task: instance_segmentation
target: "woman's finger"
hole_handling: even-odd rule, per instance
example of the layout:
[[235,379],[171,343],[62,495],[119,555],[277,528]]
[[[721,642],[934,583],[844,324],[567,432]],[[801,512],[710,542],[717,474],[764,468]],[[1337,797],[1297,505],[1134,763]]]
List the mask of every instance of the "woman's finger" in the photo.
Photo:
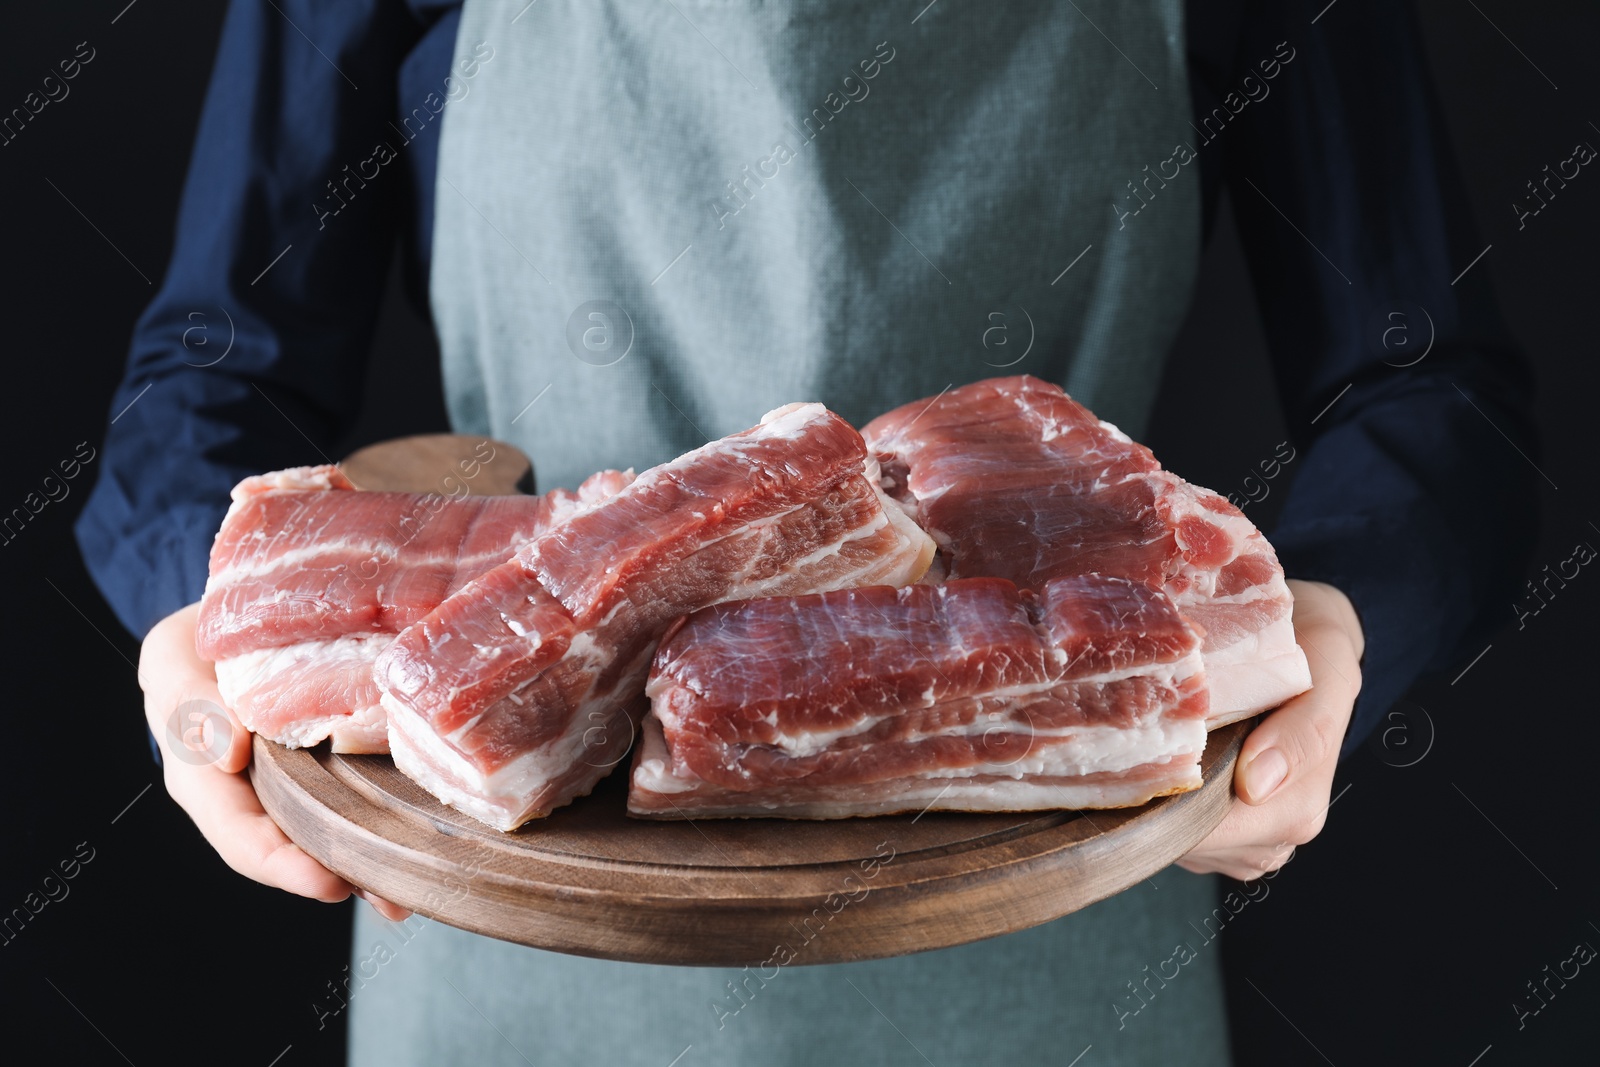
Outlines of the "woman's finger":
[[356,895],[370,904],[378,914],[389,921],[399,922],[413,915],[410,910],[375,895],[365,890],[356,889]]
[[213,765],[224,772],[241,772],[250,762],[250,734],[226,705],[217,686],[213,665],[199,656],[194,647],[199,605],[194,603],[160,621],[142,643],[138,676],[145,695],[145,712],[149,730],[162,746],[164,763],[174,759],[192,765]]
[[248,778],[207,766],[189,766],[176,761],[168,763],[167,784],[170,794],[189,815],[206,839],[232,869],[249,878],[299,895],[328,902],[343,901],[354,888],[301,850],[278,827],[264,811]]
[[250,762],[252,737],[226,705],[217,686],[213,665],[199,656],[194,647],[199,607],[197,603],[172,614],[151,630],[141,648],[139,675],[149,728],[162,744],[167,789],[226,863],[245,877],[306,897],[331,902],[345,900],[354,891],[385,918],[398,922],[411,914],[407,909],[359,889],[330,871],[294,844],[267,815],[243,771]]
[[1354,664],[1347,641],[1333,627],[1307,626],[1298,634],[1310,662],[1314,688],[1290,700],[1262,720],[1245,740],[1235,770],[1235,791],[1240,799],[1251,805],[1262,805],[1279,792],[1308,777],[1331,782],[1333,767],[1348,726],[1359,685],[1359,673],[1353,669],[1343,671],[1331,657],[1339,653],[1318,651],[1322,645],[1337,645],[1347,663]]

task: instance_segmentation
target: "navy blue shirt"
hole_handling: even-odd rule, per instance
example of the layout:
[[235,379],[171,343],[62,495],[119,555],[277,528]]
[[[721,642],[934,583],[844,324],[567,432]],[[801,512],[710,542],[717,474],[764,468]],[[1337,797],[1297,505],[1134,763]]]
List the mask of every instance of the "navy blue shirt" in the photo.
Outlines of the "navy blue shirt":
[[[1359,742],[1421,674],[1446,670],[1502,619],[1533,537],[1534,472],[1506,441],[1533,455],[1530,370],[1503,332],[1482,266],[1453,281],[1481,250],[1426,76],[1418,27],[1408,5],[1353,0],[1312,26],[1318,3],[1251,1],[1190,11],[1191,88],[1208,230],[1223,186],[1230,190],[1263,317],[1282,407],[1298,455],[1284,509],[1270,537],[1290,577],[1330,582],[1350,596],[1366,633],[1363,684],[1345,750]],[[439,122],[404,121],[441,85],[453,57],[459,2],[236,0],[230,6],[185,186],[172,259],[162,286],[135,328],[126,376],[115,396],[98,480],[76,528],[89,570],[124,624],[137,635],[203,592],[210,546],[235,481],[265,470],[319,461],[357,415],[371,336],[395,240],[401,243],[408,295],[425,316]],[[1425,358],[1380,345],[1384,308],[1424,308],[1434,334]],[[337,186],[382,141],[406,143],[375,180]],[[215,324],[224,310],[232,325],[232,349],[193,344],[194,312]]]

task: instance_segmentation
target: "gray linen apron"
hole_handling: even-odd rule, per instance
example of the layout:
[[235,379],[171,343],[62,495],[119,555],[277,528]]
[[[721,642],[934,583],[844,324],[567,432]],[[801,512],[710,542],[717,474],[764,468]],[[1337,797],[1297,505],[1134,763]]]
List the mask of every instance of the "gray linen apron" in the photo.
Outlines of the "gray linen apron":
[[[1167,350],[1190,298],[1199,247],[1199,173],[1190,165],[1181,0],[876,4],[837,0],[466,0],[456,51],[476,71],[444,113],[430,290],[454,426],[512,441],[534,458],[540,489],[573,484],[600,467],[646,467],[755,422],[770,407],[818,399],[859,425],[886,409],[982,377],[1026,372],[1054,381],[1134,436],[1143,432]],[[359,910],[355,958],[385,958],[349,1003],[354,1064],[631,1064],[686,1067],[732,1064],[1068,1063],[1093,1044],[1082,1065],[1227,1062],[1218,951],[1199,935],[1215,903],[1214,882],[1173,869],[1115,898],[1041,928],[964,947],[869,963],[787,968],[751,995],[733,998],[739,972],[600,962],[512,946],[418,919],[399,929]]]

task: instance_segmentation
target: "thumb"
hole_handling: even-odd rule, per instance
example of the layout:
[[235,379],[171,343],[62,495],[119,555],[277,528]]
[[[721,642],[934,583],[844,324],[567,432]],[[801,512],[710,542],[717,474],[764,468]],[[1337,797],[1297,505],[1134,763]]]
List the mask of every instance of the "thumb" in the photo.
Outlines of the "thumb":
[[234,774],[249,764],[251,736],[225,702],[219,690],[213,665],[199,656],[194,647],[198,605],[192,604],[161,621],[148,635],[141,649],[139,680],[145,694],[147,725],[163,747],[163,758],[193,765],[209,765]]
[[[1310,777],[1331,779],[1359,686],[1359,673],[1347,639],[1333,626],[1308,625],[1297,628],[1297,638],[1306,652],[1314,687],[1289,701],[1263,719],[1247,739],[1241,751],[1235,774],[1235,792],[1246,804],[1262,805],[1286,786]],[[1342,654],[1347,661],[1343,669],[1327,656]]]
[[1328,753],[1328,747],[1318,726],[1320,694],[1313,690],[1291,700],[1261,722],[1247,740],[1239,758],[1235,774],[1235,792],[1246,804],[1257,805],[1264,803],[1286,785],[1302,777],[1308,768],[1323,762]]

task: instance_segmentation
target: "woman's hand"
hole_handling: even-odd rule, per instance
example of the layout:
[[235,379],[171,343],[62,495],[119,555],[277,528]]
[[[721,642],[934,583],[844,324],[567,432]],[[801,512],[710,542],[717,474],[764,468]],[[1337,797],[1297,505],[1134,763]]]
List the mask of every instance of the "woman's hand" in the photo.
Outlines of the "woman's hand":
[[[226,707],[218,689],[212,664],[200,658],[194,647],[199,604],[191,604],[164,619],[149,632],[141,648],[139,675],[149,730],[162,743],[165,787],[223,859],[235,871],[258,882],[326,902],[343,901],[353,892],[367,900],[385,917],[396,921],[410,914],[407,910],[361,891],[322,866],[289,840],[263,809],[244,770],[251,760],[251,736]],[[209,706],[192,717],[178,712],[181,705],[203,700],[228,715],[224,725]],[[173,735],[195,742],[193,748],[173,739]],[[209,728],[211,734],[203,739],[196,734]]]
[[1293,618],[1297,639],[1307,656],[1314,687],[1264,717],[1245,741],[1235,769],[1234,786],[1237,799],[1221,824],[1178,864],[1195,873],[1216,872],[1247,881],[1279,868],[1292,856],[1294,847],[1311,841],[1324,826],[1339,754],[1360,685],[1359,665],[1365,641],[1354,607],[1340,590],[1324,583],[1290,580],[1295,599]]

